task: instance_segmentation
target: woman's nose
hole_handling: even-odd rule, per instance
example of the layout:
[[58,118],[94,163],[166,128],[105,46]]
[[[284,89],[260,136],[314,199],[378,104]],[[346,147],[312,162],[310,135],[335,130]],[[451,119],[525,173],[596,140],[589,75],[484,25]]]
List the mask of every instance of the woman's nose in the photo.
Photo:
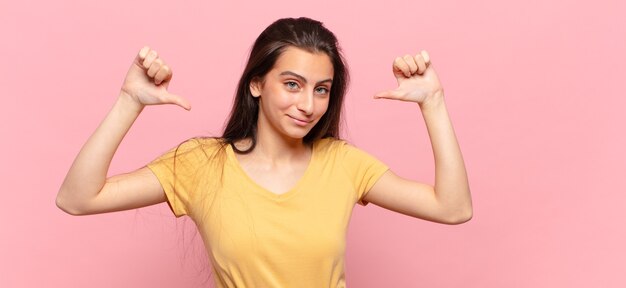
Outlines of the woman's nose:
[[305,92],[300,95],[300,96],[298,100],[297,107],[300,110],[307,115],[309,115],[313,113],[313,92]]

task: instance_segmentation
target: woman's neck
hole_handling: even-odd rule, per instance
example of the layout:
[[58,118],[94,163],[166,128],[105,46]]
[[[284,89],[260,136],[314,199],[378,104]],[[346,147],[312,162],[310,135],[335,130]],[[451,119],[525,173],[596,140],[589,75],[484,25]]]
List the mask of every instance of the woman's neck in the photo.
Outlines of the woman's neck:
[[[247,155],[256,159],[276,163],[297,161],[310,158],[311,153],[311,146],[304,143],[302,139],[285,139],[281,137],[265,136],[259,133],[256,140],[256,144],[253,150]],[[252,143],[251,139],[244,139],[236,142],[236,145],[239,150],[246,150],[250,147]]]

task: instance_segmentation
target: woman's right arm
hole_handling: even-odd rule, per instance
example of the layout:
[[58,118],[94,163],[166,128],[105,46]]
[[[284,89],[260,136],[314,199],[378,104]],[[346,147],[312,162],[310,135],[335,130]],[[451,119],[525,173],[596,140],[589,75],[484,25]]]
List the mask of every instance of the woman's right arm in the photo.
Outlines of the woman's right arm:
[[84,215],[126,210],[157,204],[166,200],[163,189],[155,175],[146,167],[127,173],[121,174],[106,178],[109,166],[114,154],[125,135],[146,105],[175,104],[189,110],[191,105],[181,97],[168,93],[167,88],[172,76],[171,69],[159,58],[157,53],[148,47],[144,47],[138,54],[132,64],[125,79],[119,96],[109,113],[83,146],[73,163],[57,195],[56,204],[62,210],[73,215]]

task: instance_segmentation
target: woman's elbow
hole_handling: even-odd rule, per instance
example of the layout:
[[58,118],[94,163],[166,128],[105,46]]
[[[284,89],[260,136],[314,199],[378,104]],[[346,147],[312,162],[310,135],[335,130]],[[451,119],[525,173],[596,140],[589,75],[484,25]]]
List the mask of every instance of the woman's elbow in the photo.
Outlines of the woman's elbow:
[[461,224],[471,220],[473,216],[473,211],[472,207],[469,207],[464,209],[456,211],[455,213],[450,213],[449,217],[445,220],[444,224],[455,225]]
[[70,205],[67,204],[67,200],[65,202],[63,197],[59,195],[57,195],[55,202],[56,206],[63,211],[68,214],[74,216],[78,216],[82,215],[78,209],[76,209]]

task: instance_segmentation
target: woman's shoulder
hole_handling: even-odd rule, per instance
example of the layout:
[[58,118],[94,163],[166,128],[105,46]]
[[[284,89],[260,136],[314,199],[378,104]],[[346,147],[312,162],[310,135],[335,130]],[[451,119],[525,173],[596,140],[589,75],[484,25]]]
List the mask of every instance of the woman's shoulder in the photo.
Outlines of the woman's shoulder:
[[316,146],[319,154],[324,154],[327,156],[334,155],[346,158],[352,158],[357,156],[361,157],[368,153],[354,144],[350,141],[345,139],[341,139],[332,137],[318,139]]
[[190,140],[192,139],[197,142],[201,145],[208,146],[222,145],[225,144],[225,139],[219,137],[201,136],[199,137],[190,138]]
[[315,146],[318,153],[328,155],[326,156],[341,154],[347,148],[351,145],[346,140],[332,137],[326,137],[328,138],[323,138],[316,140]]
[[323,138],[316,140],[316,144],[318,148],[323,150],[328,149],[344,149],[348,148],[355,147],[355,145],[351,144],[351,142],[345,139],[343,139],[332,137],[326,137],[328,138]]
[[325,137],[327,138],[316,139],[314,143],[317,148],[318,146],[318,149],[327,149],[333,146],[335,146],[343,142],[344,142],[344,140],[332,137]]
[[187,139],[177,145],[176,149],[180,152],[214,152],[220,150],[225,146],[225,142],[223,138],[216,137],[202,136],[195,136]]

